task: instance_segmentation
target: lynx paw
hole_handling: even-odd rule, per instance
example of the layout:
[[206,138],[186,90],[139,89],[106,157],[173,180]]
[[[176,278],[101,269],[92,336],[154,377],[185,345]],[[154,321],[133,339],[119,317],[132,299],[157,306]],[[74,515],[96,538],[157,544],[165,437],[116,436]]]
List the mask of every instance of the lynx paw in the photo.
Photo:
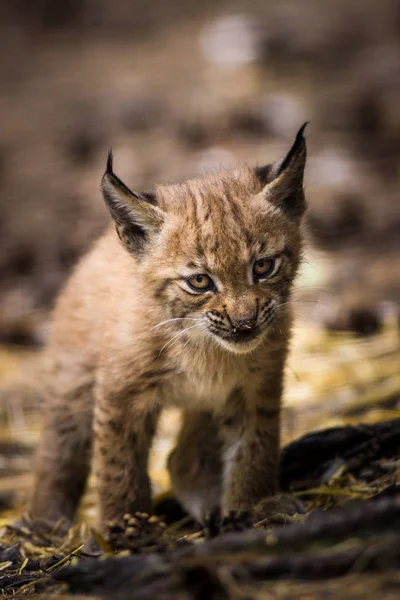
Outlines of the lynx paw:
[[18,529],[22,532],[40,532],[44,535],[50,535],[62,538],[66,535],[71,527],[73,527],[73,523],[66,518],[61,518],[57,521],[52,520],[48,520],[44,518],[32,517],[28,512],[24,512],[19,518],[14,521],[13,528]]
[[277,494],[277,495],[265,498],[258,503],[253,510],[253,521],[256,526],[263,527],[278,524],[283,524],[290,522],[301,520],[300,515],[303,515],[305,511],[303,503],[290,494]]
[[217,508],[207,514],[204,523],[204,529],[206,537],[212,538],[221,533],[242,531],[251,527],[252,523],[251,513],[247,511],[230,511],[227,515],[222,515],[220,509]]

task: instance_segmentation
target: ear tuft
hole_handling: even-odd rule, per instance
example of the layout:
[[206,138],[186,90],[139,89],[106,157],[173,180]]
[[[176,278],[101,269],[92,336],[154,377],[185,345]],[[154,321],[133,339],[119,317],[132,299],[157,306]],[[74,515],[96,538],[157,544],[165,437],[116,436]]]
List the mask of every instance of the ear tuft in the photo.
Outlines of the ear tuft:
[[303,179],[307,153],[304,135],[304,130],[309,122],[305,122],[297,133],[294,142],[285,157],[273,164],[255,168],[255,174],[264,186],[262,193],[269,202],[278,206],[286,213],[289,218],[296,220],[300,218],[304,212],[306,207],[303,189]]
[[164,213],[157,205],[156,195],[151,193],[140,194],[132,191],[113,173],[113,155],[110,149],[107,159],[106,170],[102,179],[101,187],[104,200],[115,223],[118,236],[125,247],[138,258],[144,254],[151,238],[159,232],[164,221]]
[[305,152],[306,148],[305,140],[304,135],[304,131],[309,122],[305,122],[301,127],[297,133],[293,144],[286,156],[281,163],[275,176],[276,177],[280,175],[290,164],[294,158]]
[[106,173],[109,175],[113,175],[113,153],[111,148],[108,153],[106,167]]

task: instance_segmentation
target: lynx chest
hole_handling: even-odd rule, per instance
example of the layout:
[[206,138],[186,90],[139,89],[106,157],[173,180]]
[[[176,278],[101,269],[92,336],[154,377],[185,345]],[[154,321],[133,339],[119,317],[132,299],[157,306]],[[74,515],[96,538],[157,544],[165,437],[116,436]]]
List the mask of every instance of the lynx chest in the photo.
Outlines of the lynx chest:
[[188,360],[181,363],[176,372],[164,389],[164,402],[169,405],[188,410],[207,410],[218,411],[222,409],[231,393],[235,388],[244,384],[249,374],[245,366],[237,361],[220,363],[216,361],[192,361]]

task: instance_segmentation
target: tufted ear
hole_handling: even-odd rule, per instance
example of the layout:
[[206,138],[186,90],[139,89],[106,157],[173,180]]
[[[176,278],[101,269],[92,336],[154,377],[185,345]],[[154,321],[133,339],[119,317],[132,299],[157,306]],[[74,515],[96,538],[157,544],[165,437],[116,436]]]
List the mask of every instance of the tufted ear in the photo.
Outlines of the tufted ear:
[[265,186],[262,192],[268,201],[280,207],[291,219],[299,219],[304,212],[306,207],[303,188],[303,182],[306,159],[306,143],[303,135],[307,122],[300,129],[297,134],[294,143],[285,157],[274,164],[256,168],[256,174]]
[[102,179],[101,186],[103,197],[115,223],[118,235],[124,246],[134,255],[140,257],[145,251],[146,245],[150,238],[160,230],[164,220],[164,213],[157,205],[156,196],[152,194],[140,194],[132,191],[113,173],[113,158],[111,150],[108,155],[106,171]]

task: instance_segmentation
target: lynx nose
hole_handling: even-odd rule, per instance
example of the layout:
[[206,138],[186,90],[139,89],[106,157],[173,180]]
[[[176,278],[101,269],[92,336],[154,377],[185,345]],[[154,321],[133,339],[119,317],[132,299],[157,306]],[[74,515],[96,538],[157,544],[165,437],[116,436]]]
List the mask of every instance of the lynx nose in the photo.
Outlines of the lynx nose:
[[232,323],[234,330],[241,331],[247,331],[252,329],[255,325],[257,320],[256,315],[253,315],[250,317],[239,319],[232,320]]

